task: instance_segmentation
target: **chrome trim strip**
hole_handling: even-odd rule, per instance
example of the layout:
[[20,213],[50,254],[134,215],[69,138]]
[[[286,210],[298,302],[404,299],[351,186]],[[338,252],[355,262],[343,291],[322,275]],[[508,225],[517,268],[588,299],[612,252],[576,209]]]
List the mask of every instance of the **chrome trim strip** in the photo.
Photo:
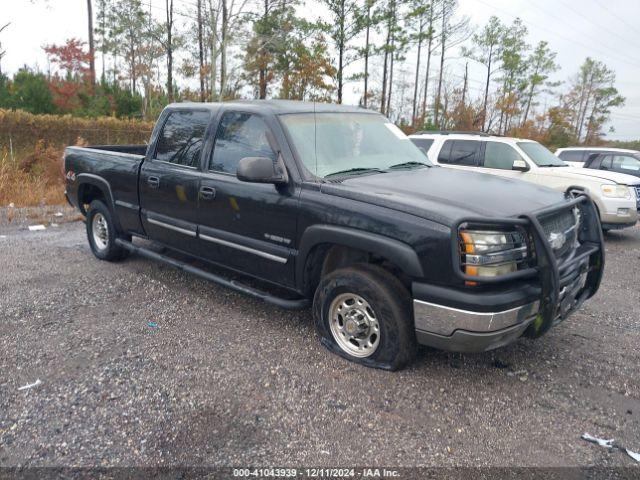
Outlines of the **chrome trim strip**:
[[152,224],[165,228],[179,232],[192,237],[196,237],[196,232],[191,230],[186,229],[169,224],[156,220],[147,216],[147,221]]
[[282,257],[248,247],[214,237],[209,236],[201,233],[199,236],[202,239],[207,241],[243,251],[249,253],[274,261],[281,263],[287,263],[288,259],[283,257]]
[[507,310],[499,312],[478,312],[464,310],[414,299],[413,302],[415,329],[447,336],[458,330],[464,330],[474,332],[488,332],[498,330],[527,321],[539,311],[539,301],[534,302]]
[[118,206],[125,207],[125,208],[134,209],[136,210],[140,207],[137,205],[131,204],[131,203],[119,200],[115,200],[115,204]]

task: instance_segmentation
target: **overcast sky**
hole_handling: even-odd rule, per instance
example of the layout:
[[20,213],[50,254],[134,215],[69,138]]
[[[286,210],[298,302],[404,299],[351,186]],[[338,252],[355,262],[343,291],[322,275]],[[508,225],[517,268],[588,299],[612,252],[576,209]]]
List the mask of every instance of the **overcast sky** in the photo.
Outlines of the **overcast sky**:
[[[640,0],[460,0],[460,14],[469,15],[472,25],[483,26],[491,15],[497,15],[504,23],[511,23],[516,16],[521,18],[529,30],[529,42],[534,44],[541,40],[548,41],[552,49],[558,53],[557,60],[562,69],[555,74],[555,79],[565,81],[574,74],[585,57],[590,56],[602,61],[617,73],[616,87],[626,98],[625,106],[613,111],[611,124],[616,130],[607,138],[616,139],[640,139]],[[23,65],[37,65],[45,71],[48,63],[41,46],[51,43],[61,43],[69,37],[87,38],[86,0],[0,0],[0,26],[12,22],[0,35],[0,40],[7,53],[2,61],[2,71],[11,74]],[[455,79],[464,74],[464,60],[459,58],[457,48],[448,52],[447,73]],[[477,96],[481,92],[483,75],[482,68],[470,63],[470,87]],[[359,85],[349,85],[345,94],[346,101],[357,102]],[[174,0],[177,8],[186,11],[195,0]],[[152,0],[154,14],[161,15],[164,0]],[[415,59],[409,56],[405,69],[410,72]]]

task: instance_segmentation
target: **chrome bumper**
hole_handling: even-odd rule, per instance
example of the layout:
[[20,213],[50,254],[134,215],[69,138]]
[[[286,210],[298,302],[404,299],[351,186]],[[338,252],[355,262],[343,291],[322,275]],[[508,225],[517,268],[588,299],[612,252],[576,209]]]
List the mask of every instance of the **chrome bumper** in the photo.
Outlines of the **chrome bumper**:
[[522,323],[536,316],[539,308],[539,302],[537,301],[518,307],[499,312],[477,312],[457,309],[418,300],[413,301],[415,325],[415,329],[447,336],[451,335],[457,330],[462,330],[483,333],[499,330]]
[[500,312],[480,312],[463,310],[413,299],[414,316],[416,335],[419,343],[446,350],[468,352],[478,352],[494,349],[512,342],[522,335],[527,326],[534,320],[539,310],[539,301]]

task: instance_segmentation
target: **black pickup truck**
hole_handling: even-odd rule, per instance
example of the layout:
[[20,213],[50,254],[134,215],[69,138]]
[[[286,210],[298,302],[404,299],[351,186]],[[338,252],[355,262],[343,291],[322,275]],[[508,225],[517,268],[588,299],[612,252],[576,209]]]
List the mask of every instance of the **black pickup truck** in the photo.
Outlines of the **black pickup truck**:
[[[67,147],[64,157],[67,199],[86,216],[87,238],[96,258],[117,261],[133,251],[286,308],[311,308],[322,343],[338,355],[368,366],[397,370],[412,360],[418,343],[455,351],[485,351],[510,343],[522,336],[539,337],[597,292],[605,263],[600,224],[592,202],[576,189],[564,194],[534,184],[434,166],[395,125],[377,113],[353,107],[284,101],[242,101],[216,104],[171,104],[160,115],[148,146]],[[208,262],[258,280],[240,283],[205,266]],[[186,254],[202,267],[183,260]],[[149,241],[164,247],[160,253]]]

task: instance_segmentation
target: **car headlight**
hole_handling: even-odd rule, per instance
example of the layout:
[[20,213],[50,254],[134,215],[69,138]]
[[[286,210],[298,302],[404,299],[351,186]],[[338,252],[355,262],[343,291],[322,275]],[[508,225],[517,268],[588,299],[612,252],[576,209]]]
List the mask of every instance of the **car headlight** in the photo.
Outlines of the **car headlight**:
[[601,185],[601,189],[603,196],[611,198],[617,198],[630,199],[632,198],[630,188],[626,185],[615,185],[605,184]]
[[524,235],[518,231],[496,231],[466,230],[459,231],[460,251],[460,263],[463,270],[467,275],[481,277],[493,277],[503,275],[517,271],[520,264],[526,261],[528,257],[528,250]]

